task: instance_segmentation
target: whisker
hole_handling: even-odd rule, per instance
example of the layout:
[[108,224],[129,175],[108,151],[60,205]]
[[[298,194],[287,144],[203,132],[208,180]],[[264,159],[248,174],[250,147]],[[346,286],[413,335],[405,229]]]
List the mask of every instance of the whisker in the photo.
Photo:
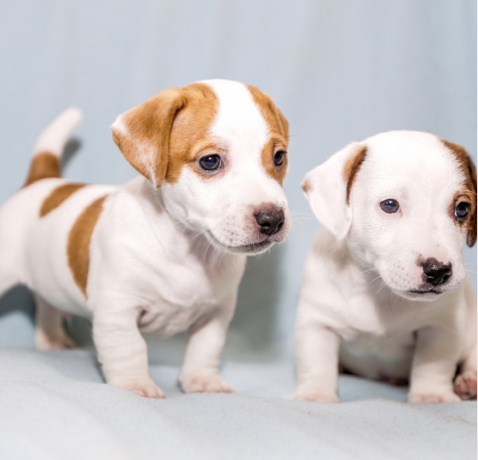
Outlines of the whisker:
[[375,297],[383,288],[384,287],[386,286],[385,280],[377,291],[376,290]]

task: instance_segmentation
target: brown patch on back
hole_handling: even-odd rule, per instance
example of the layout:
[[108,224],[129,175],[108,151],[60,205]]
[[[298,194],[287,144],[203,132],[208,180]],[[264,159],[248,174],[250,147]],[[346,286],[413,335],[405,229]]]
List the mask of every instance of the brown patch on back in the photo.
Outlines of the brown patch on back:
[[343,176],[346,183],[346,203],[349,204],[350,202],[350,196],[352,188],[353,183],[360,168],[362,164],[365,159],[367,151],[367,147],[364,145],[358,146],[356,152],[350,156],[345,165],[343,172]]
[[60,177],[60,164],[57,156],[50,152],[42,152],[33,156],[30,166],[28,175],[24,186],[27,186],[33,183],[46,178],[56,178]]
[[274,154],[279,150],[283,150],[287,151],[289,141],[288,122],[280,110],[276,106],[270,97],[255,87],[248,85],[248,88],[251,93],[253,98],[269,128],[269,133],[270,139],[262,151],[262,164],[269,175],[281,184],[286,174],[287,170],[288,159],[286,154],[283,164],[279,167],[276,167],[273,162]]
[[68,263],[74,279],[81,292],[86,296],[87,281],[89,268],[90,256],[90,245],[91,239],[94,229],[103,209],[103,204],[108,195],[106,195],[97,199],[89,205],[79,216],[71,229],[68,239],[67,250]]
[[39,216],[43,217],[52,211],[57,208],[73,194],[77,191],[85,186],[87,184],[68,183],[60,186],[52,190],[52,192],[44,200],[40,209]]
[[194,160],[203,153],[214,153],[221,150],[220,146],[210,137],[209,130],[216,116],[219,103],[216,95],[211,87],[203,83],[195,83],[182,88],[182,94],[186,102],[184,108],[177,114],[170,138],[169,161],[166,176],[166,181],[171,184],[176,183],[184,167],[190,165],[192,169],[203,177],[213,177],[201,174],[194,164]]
[[477,237],[477,175],[475,166],[471,158],[464,147],[450,142],[443,139],[441,139],[442,143],[452,152],[458,162],[465,177],[463,193],[456,195],[450,209],[453,208],[450,212],[453,219],[454,219],[454,208],[457,199],[461,197],[465,197],[465,201],[469,201],[471,205],[471,214],[468,220],[463,224],[467,229],[467,245],[471,247],[475,244]]

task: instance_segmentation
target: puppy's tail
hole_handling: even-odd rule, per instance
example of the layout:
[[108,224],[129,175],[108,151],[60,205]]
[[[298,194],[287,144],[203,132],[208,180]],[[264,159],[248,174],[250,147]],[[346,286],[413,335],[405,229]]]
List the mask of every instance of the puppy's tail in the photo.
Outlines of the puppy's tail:
[[24,186],[26,186],[45,178],[57,178],[61,176],[60,165],[60,160],[65,145],[73,131],[82,119],[82,113],[80,109],[76,107],[70,107],[59,115],[41,134],[36,143],[28,175]]

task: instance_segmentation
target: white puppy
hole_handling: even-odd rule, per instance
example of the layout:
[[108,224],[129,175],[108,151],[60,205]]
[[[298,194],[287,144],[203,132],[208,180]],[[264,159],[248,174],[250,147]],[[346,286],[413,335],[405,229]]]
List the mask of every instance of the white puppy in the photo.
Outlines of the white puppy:
[[302,186],[314,213],[324,227],[315,240],[306,264],[303,288],[298,309],[295,333],[298,364],[298,388],[289,398],[322,402],[337,402],[339,363],[350,372],[370,378],[393,381],[410,379],[409,402],[448,402],[476,396],[476,301],[467,280],[461,256],[464,243],[473,246],[476,240],[476,170],[464,148],[430,134],[419,132],[395,131],[377,135],[359,143],[350,144],[307,174]]
[[238,287],[244,270],[247,254],[257,254],[284,240],[290,221],[287,203],[281,184],[287,169],[288,123],[270,98],[255,88],[233,81],[211,80],[163,91],[143,104],[121,115],[112,126],[114,140],[126,158],[142,175],[121,187],[79,184],[60,178],[59,160],[64,144],[81,117],[77,108],[66,111],[44,132],[37,143],[26,186],[15,194],[0,210],[0,295],[15,284],[24,284],[34,292],[38,307],[36,341],[38,348],[46,350],[73,346],[63,329],[60,311],[92,317],[94,340],[107,382],[146,397],[164,397],[163,393],[149,375],[146,345],[141,333],[156,333],[167,337],[188,329],[190,336],[179,380],[184,392],[231,392],[231,388],[218,374],[220,355],[235,307]]

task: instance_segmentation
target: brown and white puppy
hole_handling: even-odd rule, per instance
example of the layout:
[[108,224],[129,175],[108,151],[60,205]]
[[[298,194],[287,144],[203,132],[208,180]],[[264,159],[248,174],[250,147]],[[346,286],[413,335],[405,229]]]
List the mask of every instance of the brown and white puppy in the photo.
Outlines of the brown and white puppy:
[[466,242],[471,247],[476,242],[476,172],[473,162],[463,148],[426,132],[394,131],[377,135],[358,143],[350,144],[307,174],[303,186],[313,211],[324,227],[314,242],[306,264],[302,293],[298,309],[295,335],[298,364],[298,388],[291,398],[324,402],[338,401],[337,390],[339,362],[353,373],[374,379],[401,380],[410,379],[409,402],[448,402],[476,396],[476,303],[462,260],[462,250]]
[[146,397],[164,397],[163,393],[149,375],[146,345],[141,333],[156,333],[166,337],[187,330],[190,336],[179,380],[185,392],[231,392],[231,387],[219,376],[218,367],[227,329],[235,308],[238,288],[248,254],[257,254],[284,240],[290,222],[287,202],[281,185],[287,170],[288,123],[271,99],[256,88],[232,81],[213,80],[165,90],[143,104],[121,115],[112,126],[113,137],[123,154],[141,176],[121,187],[79,184],[60,178],[59,161],[64,144],[81,117],[77,108],[66,111],[42,134],[36,148],[26,186],[0,208],[0,294],[16,284],[24,284],[34,291],[38,306],[37,347],[44,350],[73,346],[63,329],[59,310],[92,317],[94,340],[107,382]]

